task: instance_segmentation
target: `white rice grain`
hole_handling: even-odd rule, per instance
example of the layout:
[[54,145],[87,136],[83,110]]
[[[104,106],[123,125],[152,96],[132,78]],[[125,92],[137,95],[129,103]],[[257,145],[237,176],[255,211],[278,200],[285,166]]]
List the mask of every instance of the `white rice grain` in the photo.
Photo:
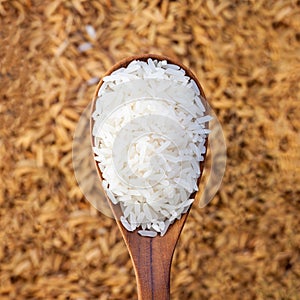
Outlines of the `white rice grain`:
[[124,227],[129,231],[133,231],[132,227],[131,226],[123,215],[122,217],[121,215],[120,220],[121,222]]
[[86,42],[81,44],[78,46],[79,53],[80,52],[85,52],[91,49],[92,48],[92,44],[88,42]]
[[88,35],[91,39],[95,39],[96,37],[96,32],[93,26],[91,25],[86,25],[86,26],[85,28]]
[[167,220],[164,222],[165,226],[163,230],[162,229],[160,235],[163,236],[164,236],[168,229],[171,223],[170,220]]
[[156,231],[146,230],[139,230],[138,233],[142,236],[149,237],[153,237],[157,236],[157,232]]

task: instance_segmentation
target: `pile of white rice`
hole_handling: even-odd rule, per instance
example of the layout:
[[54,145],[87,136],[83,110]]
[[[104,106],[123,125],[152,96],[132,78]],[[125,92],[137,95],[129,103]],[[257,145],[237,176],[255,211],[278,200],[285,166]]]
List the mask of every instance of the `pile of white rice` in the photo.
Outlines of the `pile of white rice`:
[[123,213],[120,221],[129,232],[138,229],[139,235],[154,237],[159,233],[162,237],[170,225],[183,214],[187,212],[194,199],[190,199],[190,195],[198,190],[197,181],[200,174],[199,163],[203,161],[206,150],[205,141],[209,132],[205,123],[212,118],[206,114],[198,86],[179,66],[162,61],[154,60],[149,58],[147,62],[134,60],[125,68],[121,68],[103,78],[103,83],[99,91],[93,116],[94,124],[93,128],[94,144],[93,150],[104,180],[102,183],[107,195],[113,204],[119,204]]

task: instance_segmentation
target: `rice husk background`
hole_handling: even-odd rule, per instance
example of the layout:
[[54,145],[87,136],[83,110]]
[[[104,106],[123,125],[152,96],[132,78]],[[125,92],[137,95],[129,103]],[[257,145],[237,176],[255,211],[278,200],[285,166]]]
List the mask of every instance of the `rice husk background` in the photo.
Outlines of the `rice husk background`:
[[[29,0],[9,1],[1,0],[0,5],[0,171],[0,299],[136,299],[136,284],[131,262],[125,246],[114,220],[99,213],[86,201],[77,184],[72,167],[72,141],[75,127],[83,110],[90,102],[96,86],[95,81],[118,60],[130,55],[145,53],[163,54],[178,59],[191,68],[199,78],[205,92],[223,127],[227,145],[227,167],[221,188],[210,204],[204,208],[193,207],[178,244],[172,266],[171,299],[300,299],[300,153],[299,149],[300,111],[300,1],[186,1],[112,1],[108,0],[96,1],[49,1]],[[95,39],[87,34],[85,25],[92,25],[96,31]],[[93,47],[80,53],[78,46],[88,42]]]

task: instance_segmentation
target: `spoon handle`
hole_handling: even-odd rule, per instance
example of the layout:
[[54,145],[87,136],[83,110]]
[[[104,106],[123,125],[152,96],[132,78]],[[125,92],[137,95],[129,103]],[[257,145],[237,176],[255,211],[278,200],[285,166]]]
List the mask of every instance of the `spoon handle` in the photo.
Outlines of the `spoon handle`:
[[131,247],[132,252],[131,255],[134,266],[136,276],[138,293],[138,300],[170,300],[170,272],[172,257],[172,252],[162,245],[160,237],[154,238],[149,238],[145,237],[140,239],[138,247]]
[[136,232],[128,232],[118,221],[119,228],[120,228],[131,257],[136,275],[138,294],[138,300],[170,300],[170,273],[173,254],[184,223],[188,214],[184,214],[181,219],[170,226],[168,232],[162,237],[157,235],[155,238],[143,237]]

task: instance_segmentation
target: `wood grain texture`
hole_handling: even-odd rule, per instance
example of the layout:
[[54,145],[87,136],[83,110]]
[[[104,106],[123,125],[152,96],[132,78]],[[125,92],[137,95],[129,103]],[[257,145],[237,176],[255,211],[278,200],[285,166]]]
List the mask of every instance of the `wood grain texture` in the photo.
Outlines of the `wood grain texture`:
[[[159,236],[152,238],[140,236],[137,231],[131,232],[127,231],[120,222],[120,217],[122,213],[119,205],[114,205],[106,195],[106,198],[110,206],[129,252],[134,268],[137,282],[138,300],[166,300],[170,299],[170,273],[173,254],[178,240],[190,210],[182,216],[180,220],[176,220],[168,229],[166,233],[163,237]],[[142,55],[129,57],[119,62],[106,72],[103,77],[108,75],[114,71],[122,67],[126,67],[132,60],[141,60],[145,61],[149,58],[161,60],[167,60],[169,63],[178,65],[185,70],[188,76],[194,79],[200,90],[202,96],[206,99],[202,88],[198,80],[191,70],[183,65],[179,62],[164,56],[152,54],[146,54]],[[103,82],[102,78],[97,87],[94,96],[92,106],[92,112],[94,111],[96,103],[98,92]],[[92,130],[94,122],[91,117],[90,129],[91,133],[92,145],[94,146],[92,134]],[[96,162],[96,169],[101,180],[103,180],[102,174]],[[202,175],[204,165],[202,162],[200,166]],[[199,184],[201,176],[197,179]],[[207,103],[204,104],[207,109]],[[106,194],[104,189],[102,193]],[[192,197],[196,196],[195,192]],[[207,147],[207,139],[206,144]]]

